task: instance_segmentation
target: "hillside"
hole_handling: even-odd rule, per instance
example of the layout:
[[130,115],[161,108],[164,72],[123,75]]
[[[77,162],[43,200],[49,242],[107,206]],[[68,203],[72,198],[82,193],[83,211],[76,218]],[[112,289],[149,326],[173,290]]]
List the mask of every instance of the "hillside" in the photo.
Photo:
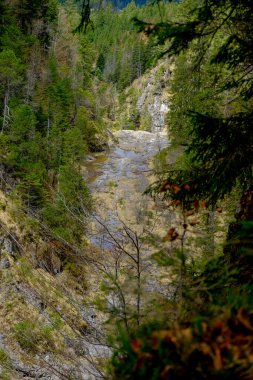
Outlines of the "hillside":
[[253,215],[252,164],[252,37],[252,2],[228,0],[222,2],[197,0],[146,2],[98,2],[60,1],[1,0],[0,5],[0,361],[0,379],[95,380],[160,380],[253,379],[252,289]]

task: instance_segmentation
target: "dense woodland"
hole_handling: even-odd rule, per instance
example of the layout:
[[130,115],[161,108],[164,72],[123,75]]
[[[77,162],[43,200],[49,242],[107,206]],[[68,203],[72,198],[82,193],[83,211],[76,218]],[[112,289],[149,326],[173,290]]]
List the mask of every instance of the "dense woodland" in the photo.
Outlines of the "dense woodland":
[[[217,256],[211,248],[205,258],[204,270],[189,261],[189,253],[182,248],[169,257],[166,250],[159,252],[158,259],[162,265],[178,266],[178,276],[181,276],[180,291],[177,302],[181,303],[181,324],[168,324],[169,329],[164,329],[164,323],[150,324],[139,330],[132,341],[126,340],[123,346],[127,356],[122,358],[118,352],[113,359],[116,365],[115,378],[189,379],[226,378],[252,378],[252,368],[248,354],[252,348],[251,316],[252,272],[252,135],[252,3],[245,1],[202,2],[186,1],[180,4],[181,14],[168,22],[150,23],[143,20],[136,20],[139,30],[155,38],[159,45],[165,46],[164,53],[176,58],[176,67],[171,85],[172,93],[171,109],[168,115],[168,125],[172,133],[173,146],[181,144],[185,147],[183,155],[177,164],[164,174],[164,180],[154,184],[146,191],[156,196],[162,193],[187,215],[207,207],[221,213],[220,205],[224,199],[234,199],[236,204],[235,221],[230,223],[223,252]],[[172,228],[167,234],[170,241],[178,237]],[[185,218],[184,233],[189,226]]]
[[[123,226],[130,245],[126,248],[113,236],[116,247],[130,262],[134,275],[123,278],[133,283],[129,288],[138,308],[125,306],[126,290],[117,276],[108,275],[101,289],[104,299],[109,292],[115,292],[123,305],[110,311],[103,339],[111,350],[110,358],[93,363],[101,378],[116,379],[253,379],[253,307],[252,303],[253,281],[253,198],[252,175],[253,141],[252,116],[253,66],[253,6],[251,0],[190,0],[142,4],[128,3],[58,1],[0,0],[0,156],[1,192],[5,200],[1,205],[1,212],[5,212],[11,203],[16,225],[22,233],[14,238],[19,254],[12,265],[24,265],[25,254],[21,244],[27,244],[25,250],[36,241],[55,248],[61,271],[71,273],[71,281],[76,278],[80,287],[84,277],[87,286],[91,269],[103,267],[97,259],[100,254],[95,250],[92,257],[86,258],[91,249],[88,239],[89,218],[96,209],[96,203],[84,179],[82,168],[85,158],[95,152],[106,151],[114,129],[122,127],[118,121],[126,99],[126,90],[132,89],[136,80],[149,73],[161,62],[170,63],[171,76],[169,82],[170,102],[166,122],[171,145],[156,158],[159,162],[159,176],[144,192],[183,217],[181,225],[168,229],[165,224],[163,239],[151,234],[144,239],[152,251],[152,261],[173,283],[173,297],[158,296],[153,315],[147,312],[150,306],[142,293],[139,240],[129,227]],[[49,313],[47,329],[42,329],[22,319],[10,331],[26,355],[39,352],[40,345],[59,354],[52,337],[55,328],[57,337],[72,328],[71,337],[82,336],[84,329],[57,311],[57,323],[51,323],[53,313]],[[9,355],[0,345],[0,379],[16,379]],[[188,229],[195,226],[206,231],[204,240],[185,244]],[[225,237],[217,243],[214,238],[219,218],[223,218]],[[173,165],[169,164],[169,158],[179,147],[182,152]],[[108,313],[103,303],[92,301],[101,313]],[[38,338],[34,345],[28,337],[34,327]],[[0,277],[3,285],[13,275],[10,268],[9,277]],[[82,379],[71,374],[57,378]],[[1,228],[7,228],[4,220],[0,220]],[[47,259],[38,255],[37,262]],[[137,121],[133,128],[142,128]]]

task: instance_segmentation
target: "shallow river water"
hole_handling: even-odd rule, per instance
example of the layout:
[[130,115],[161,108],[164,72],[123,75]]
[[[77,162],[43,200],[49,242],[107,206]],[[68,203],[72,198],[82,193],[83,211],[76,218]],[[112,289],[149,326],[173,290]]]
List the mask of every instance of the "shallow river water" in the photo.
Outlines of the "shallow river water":
[[[152,202],[151,198],[147,196],[143,196],[143,192],[147,187],[152,179],[151,161],[154,156],[168,145],[168,138],[166,132],[153,132],[125,130],[121,130],[114,133],[115,141],[110,146],[108,152],[97,154],[89,158],[85,165],[86,171],[85,177],[89,187],[96,201],[96,215],[114,234],[122,221],[128,225],[138,228],[145,210],[152,208]],[[92,243],[98,246],[106,245],[101,229],[97,228],[96,223],[94,223],[93,233],[90,239]]]

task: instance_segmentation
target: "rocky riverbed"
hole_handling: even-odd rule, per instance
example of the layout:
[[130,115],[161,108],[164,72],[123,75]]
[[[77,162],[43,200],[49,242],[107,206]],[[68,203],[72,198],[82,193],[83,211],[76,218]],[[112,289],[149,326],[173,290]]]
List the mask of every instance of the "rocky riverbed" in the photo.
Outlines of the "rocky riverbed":
[[[144,190],[146,189],[152,179],[152,158],[160,151],[168,146],[168,139],[165,131],[153,132],[125,130],[121,130],[114,133],[115,140],[110,145],[108,152],[95,155],[86,162],[85,166],[86,170],[85,175],[92,193],[96,200],[97,216],[114,234],[119,227],[122,221],[127,224],[138,230],[141,224],[145,223],[145,215],[154,208],[154,203],[150,197],[143,195]],[[93,235],[90,240],[97,245],[103,244],[104,239],[102,233],[97,231],[95,225],[93,225]]]

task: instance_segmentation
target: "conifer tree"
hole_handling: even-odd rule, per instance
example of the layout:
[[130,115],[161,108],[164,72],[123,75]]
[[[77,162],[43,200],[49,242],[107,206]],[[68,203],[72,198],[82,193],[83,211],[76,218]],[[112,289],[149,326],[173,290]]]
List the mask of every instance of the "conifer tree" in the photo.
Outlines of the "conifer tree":
[[3,117],[1,135],[8,124],[10,116],[9,101],[11,88],[17,83],[20,78],[20,74],[22,69],[22,65],[20,59],[18,59],[13,51],[5,49],[0,54],[0,82],[3,86],[4,96]]

